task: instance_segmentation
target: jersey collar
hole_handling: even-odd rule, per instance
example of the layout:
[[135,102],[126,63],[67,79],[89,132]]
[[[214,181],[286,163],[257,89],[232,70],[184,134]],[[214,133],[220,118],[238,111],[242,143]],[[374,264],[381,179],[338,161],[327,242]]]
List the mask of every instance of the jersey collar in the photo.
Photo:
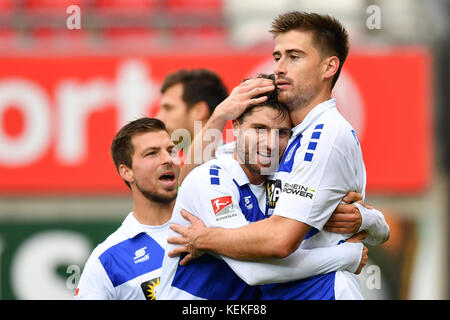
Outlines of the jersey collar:
[[138,222],[136,218],[134,217],[133,212],[130,212],[122,224],[123,227],[125,232],[130,239],[141,233],[145,232],[145,231],[142,225]]
[[249,184],[250,182],[247,176],[237,160],[230,154],[226,154],[221,156],[225,161],[222,162],[228,167],[228,169],[231,173],[233,178],[239,186],[242,186],[246,184]]
[[292,137],[294,137],[306,130],[313,121],[320,115],[327,110],[331,108],[335,108],[336,106],[336,102],[335,98],[332,98],[328,100],[319,104],[312,109],[307,115],[303,121],[292,129]]

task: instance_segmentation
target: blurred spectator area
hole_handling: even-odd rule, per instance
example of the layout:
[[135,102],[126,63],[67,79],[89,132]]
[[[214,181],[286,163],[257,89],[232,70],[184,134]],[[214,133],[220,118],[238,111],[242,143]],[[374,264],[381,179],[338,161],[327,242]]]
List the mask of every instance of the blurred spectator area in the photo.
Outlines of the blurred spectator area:
[[[70,52],[78,47],[82,50],[103,48],[111,46],[124,47],[124,42],[138,46],[137,50],[177,46],[185,48],[220,50],[224,45],[246,49],[269,43],[271,39],[268,22],[281,13],[293,10],[303,10],[331,14],[341,20],[349,31],[353,45],[381,43],[425,43],[429,44],[444,36],[448,26],[444,7],[446,0],[433,0],[425,2],[417,0],[399,0],[395,1],[375,0],[343,0],[337,1],[291,0],[98,0],[0,0],[0,49],[21,49],[43,47]],[[69,14],[65,10],[71,5],[79,5],[81,12],[81,30],[68,30],[65,25]],[[366,9],[373,4],[381,9],[381,29],[373,31],[367,28],[366,23],[369,14]]]
[[[152,47],[176,43],[181,40],[188,38],[193,42],[204,43],[214,41],[223,43],[226,35],[223,16],[223,0],[0,0],[0,43],[5,47],[17,47],[21,48],[39,45],[51,45],[52,49],[59,44],[69,50],[82,46],[90,46],[96,49],[105,45],[123,44],[124,41],[141,43],[141,47]],[[66,21],[70,14],[65,11],[71,5],[79,6],[81,13],[81,30],[68,30],[66,26]]]

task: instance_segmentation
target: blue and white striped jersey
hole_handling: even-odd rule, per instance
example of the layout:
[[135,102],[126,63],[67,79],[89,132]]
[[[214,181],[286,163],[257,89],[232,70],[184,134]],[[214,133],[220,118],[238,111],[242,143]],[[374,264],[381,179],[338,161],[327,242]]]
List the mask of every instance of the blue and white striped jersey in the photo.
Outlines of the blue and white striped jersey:
[[[360,145],[356,133],[351,126],[338,111],[334,98],[320,104],[310,111],[306,118],[293,129],[293,134],[286,149],[277,172],[271,180],[268,189],[268,197],[269,214],[279,215],[300,221],[312,226],[301,245],[302,250],[336,245],[352,235],[346,234],[340,234],[327,232],[322,229],[346,193],[351,190],[359,191],[364,197],[366,184],[366,173]],[[264,288],[265,297],[273,299],[362,299],[357,276],[347,271],[338,272],[316,277],[308,280],[285,284],[281,287],[277,285],[270,285]]]
[[112,234],[103,242],[96,247],[87,261],[80,279],[75,298],[79,299],[100,300],[153,300],[156,296],[156,289],[159,284],[159,280],[166,242],[169,223],[159,226],[141,225],[130,212],[119,229]]
[[[240,261],[207,253],[183,266],[179,265],[180,257],[168,257],[167,253],[176,246],[168,243],[162,267],[161,282],[157,294],[157,299],[169,300],[176,299],[211,299],[215,300],[236,299],[258,299],[263,298],[260,284],[289,281],[342,269],[356,270],[361,257],[362,245],[357,243],[345,243],[339,246],[309,250],[298,250],[285,259],[270,259],[259,262]],[[252,185],[237,161],[229,153],[195,168],[185,179],[180,189],[174,209],[171,222],[183,225],[189,224],[179,214],[181,207],[197,216],[209,227],[237,228],[266,217],[266,184]],[[170,230],[168,236],[177,235]]]

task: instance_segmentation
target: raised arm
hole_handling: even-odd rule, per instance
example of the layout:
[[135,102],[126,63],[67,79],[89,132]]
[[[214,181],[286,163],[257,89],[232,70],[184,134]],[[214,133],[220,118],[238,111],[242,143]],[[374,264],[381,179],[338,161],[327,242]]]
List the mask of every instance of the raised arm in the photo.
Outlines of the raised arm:
[[184,165],[181,169],[178,183],[181,185],[186,176],[196,167],[205,162],[214,158],[216,148],[221,144],[221,139],[214,138],[217,134],[211,134],[219,132],[222,133],[228,121],[233,120],[239,117],[249,105],[263,103],[267,98],[267,96],[256,98],[255,97],[275,89],[272,80],[261,78],[254,78],[243,82],[232,90],[228,98],[218,105],[208,121],[202,129],[200,133],[195,136],[187,154]]

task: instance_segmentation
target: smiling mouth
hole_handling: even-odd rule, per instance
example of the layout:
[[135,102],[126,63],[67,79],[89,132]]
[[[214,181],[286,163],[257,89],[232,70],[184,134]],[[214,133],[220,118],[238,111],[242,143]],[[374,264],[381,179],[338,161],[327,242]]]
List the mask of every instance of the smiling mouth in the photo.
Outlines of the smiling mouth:
[[267,157],[270,158],[271,156],[271,154],[269,153],[267,153],[259,151],[258,153],[257,151],[257,154],[263,157]]

